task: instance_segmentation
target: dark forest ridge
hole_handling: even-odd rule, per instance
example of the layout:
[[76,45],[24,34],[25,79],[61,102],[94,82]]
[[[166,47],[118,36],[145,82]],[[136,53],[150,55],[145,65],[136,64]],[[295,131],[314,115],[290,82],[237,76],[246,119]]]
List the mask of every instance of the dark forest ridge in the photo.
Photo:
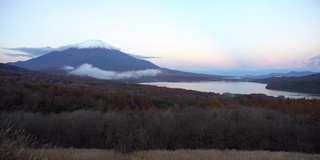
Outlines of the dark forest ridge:
[[259,82],[269,84],[265,87],[268,89],[278,90],[287,91],[299,92],[304,93],[309,93],[320,94],[320,73],[316,74],[314,74],[306,76],[298,77],[275,77],[258,80],[256,81]]

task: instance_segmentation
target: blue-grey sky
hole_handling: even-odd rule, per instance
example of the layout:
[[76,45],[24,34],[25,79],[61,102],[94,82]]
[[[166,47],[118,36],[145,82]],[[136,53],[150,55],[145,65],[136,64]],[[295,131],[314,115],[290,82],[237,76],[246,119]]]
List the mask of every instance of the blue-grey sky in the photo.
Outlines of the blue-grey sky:
[[[119,48],[124,51],[129,53],[162,58],[148,59],[154,63],[162,67],[200,72],[208,72],[218,70],[263,70],[286,69],[310,69],[309,60],[320,54],[320,0],[222,0],[218,1],[208,0],[193,1],[189,0],[141,0],[137,1],[129,0],[37,0],[0,0],[0,54],[0,62],[9,62],[29,59],[20,52],[13,56],[11,51],[2,48],[35,47],[57,47],[93,39],[99,39]],[[314,70],[320,70],[320,60],[316,60]]]

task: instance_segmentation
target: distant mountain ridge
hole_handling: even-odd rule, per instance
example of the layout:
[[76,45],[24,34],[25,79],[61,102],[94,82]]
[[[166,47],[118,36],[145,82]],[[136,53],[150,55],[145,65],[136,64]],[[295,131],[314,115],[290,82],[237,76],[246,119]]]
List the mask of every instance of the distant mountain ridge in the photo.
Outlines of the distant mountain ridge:
[[260,75],[256,76],[250,75],[244,76],[244,78],[257,79],[262,79],[274,77],[299,77],[306,76],[314,74],[316,74],[316,72],[304,71],[290,71],[292,72],[284,73],[272,73],[264,75]]

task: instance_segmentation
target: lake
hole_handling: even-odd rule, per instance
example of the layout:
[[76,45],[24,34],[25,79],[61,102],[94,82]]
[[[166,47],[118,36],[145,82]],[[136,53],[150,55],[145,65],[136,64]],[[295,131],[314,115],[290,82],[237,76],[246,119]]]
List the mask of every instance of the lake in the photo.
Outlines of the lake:
[[279,91],[266,89],[266,84],[257,83],[249,82],[238,82],[218,81],[212,81],[208,82],[154,82],[142,83],[140,84],[147,85],[152,85],[161,87],[176,88],[206,92],[223,93],[244,94],[260,93],[271,96],[275,96],[276,97],[282,95],[289,98],[320,98],[320,95],[309,94],[293,92]]

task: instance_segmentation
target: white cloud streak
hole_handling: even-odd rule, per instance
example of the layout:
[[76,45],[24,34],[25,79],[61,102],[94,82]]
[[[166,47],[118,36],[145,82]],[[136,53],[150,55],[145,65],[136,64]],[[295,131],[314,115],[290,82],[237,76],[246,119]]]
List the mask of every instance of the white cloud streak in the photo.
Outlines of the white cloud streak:
[[69,71],[71,71],[75,69],[75,68],[71,66],[65,66],[61,68],[64,70]]
[[129,71],[119,72],[103,70],[94,66],[90,64],[83,64],[75,68],[71,66],[65,66],[62,68],[68,72],[68,73],[72,75],[83,76],[93,77],[93,78],[109,80],[123,79],[134,78],[138,78],[146,76],[155,76],[162,72],[160,71],[162,70],[150,69],[133,71]]

